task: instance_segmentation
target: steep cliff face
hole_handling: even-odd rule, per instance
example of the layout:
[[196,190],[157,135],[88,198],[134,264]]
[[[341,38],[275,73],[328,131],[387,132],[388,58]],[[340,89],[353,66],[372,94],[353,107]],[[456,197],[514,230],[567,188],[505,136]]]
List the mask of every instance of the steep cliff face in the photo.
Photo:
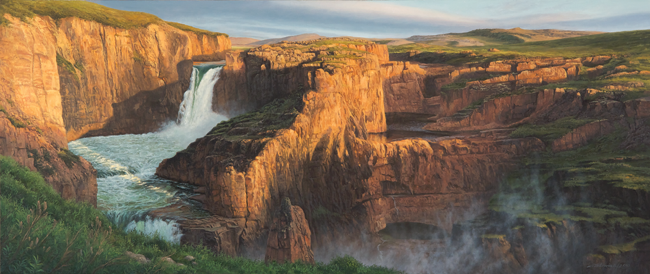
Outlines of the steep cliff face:
[[[498,61],[481,64],[474,64],[457,67],[427,64],[424,69],[411,69],[408,78],[389,80],[385,89],[387,112],[405,112],[429,114],[438,118],[451,116],[482,99],[487,97],[510,92],[522,86],[531,86],[568,81],[577,78],[583,65],[592,65],[595,59],[598,64],[603,64],[612,57],[605,56],[572,59],[558,58],[538,58]],[[460,86],[455,88],[444,87],[451,84]]]
[[67,147],[66,134],[62,117],[62,106],[59,91],[60,84],[57,70],[56,53],[55,22],[48,17],[35,17],[28,23],[5,14],[12,24],[8,27],[0,27],[0,45],[2,49],[0,56],[0,99],[5,110],[17,118],[40,129],[48,138],[58,146]]
[[115,28],[76,18],[65,18],[56,21],[47,16],[37,16],[24,20],[3,14],[10,24],[0,27],[0,109],[2,117],[0,124],[0,153],[11,156],[31,169],[40,171],[48,182],[66,198],[74,198],[95,204],[97,190],[95,171],[89,163],[67,151],[67,142],[86,135],[129,133],[140,133],[156,130],[165,121],[176,117],[183,92],[187,89],[193,60],[212,60],[223,57],[224,51],[230,48],[230,40],[224,36],[199,35],[174,28],[165,24],[152,24],[147,27],[127,30]]
[[[205,137],[200,139],[172,158],[163,161],[157,170],[158,176],[206,186],[205,207],[214,214],[241,220],[243,227],[240,245],[254,247],[270,226],[272,215],[280,204],[280,197],[290,197],[293,202],[303,208],[314,233],[314,242],[324,245],[330,239],[339,240],[344,237],[334,231],[338,229],[351,229],[360,233],[374,233],[384,228],[387,223],[419,220],[448,228],[452,225],[434,216],[447,214],[455,206],[454,212],[464,212],[476,201],[484,205],[504,172],[515,166],[511,160],[528,151],[542,149],[544,145],[537,139],[509,139],[503,137],[459,136],[441,142],[413,139],[388,143],[368,140],[369,133],[386,131],[384,88],[407,91],[404,86],[419,88],[422,70],[410,64],[381,62],[375,54],[355,51],[338,54],[332,52],[347,51],[338,44],[323,47],[310,45],[296,49],[296,45],[257,48],[246,53],[232,54],[215,90],[215,95],[225,101],[216,101],[215,109],[225,108],[230,94],[249,94],[248,104],[255,105],[287,95],[298,96],[299,103],[295,113],[278,114],[280,118],[291,116],[284,128],[269,129],[266,116],[278,111],[276,107],[221,124]],[[229,88],[244,83],[244,92],[232,92]],[[476,171],[464,172],[462,166],[474,166]]]
[[[295,74],[304,76],[298,83],[304,83],[306,92],[300,98],[304,105],[289,128],[279,130],[273,138],[232,138],[216,135],[209,135],[190,145],[186,153],[179,153],[173,158],[163,161],[157,171],[159,176],[206,185],[206,208],[216,214],[227,217],[246,218],[246,240],[252,240],[261,236],[261,229],[267,228],[281,196],[287,196],[304,208],[314,209],[319,203],[333,203],[343,209],[349,209],[356,204],[354,188],[361,188],[361,182],[345,175],[356,177],[365,173],[349,174],[345,167],[354,163],[344,160],[356,151],[348,140],[367,135],[368,131],[380,132],[386,130],[378,57],[370,54],[363,58],[346,60],[346,65],[327,72],[322,68],[306,66],[295,68]],[[268,49],[269,56],[277,56],[277,49]],[[260,75],[251,79],[258,79],[267,73],[258,71]],[[327,201],[336,196],[336,201]]]
[[203,35],[182,31],[168,25],[158,25],[152,24],[144,28],[124,30],[76,18],[64,18],[58,24],[56,44],[59,62],[65,64],[58,67],[61,77],[61,95],[64,108],[63,117],[66,128],[68,140],[73,140],[86,134],[99,135],[149,132],[158,129],[167,119],[175,119],[184,91],[188,88],[192,67],[192,60],[221,60],[224,56],[224,51],[231,47],[228,37]]
[[0,46],[3,50],[0,56],[0,154],[9,156],[32,170],[40,172],[49,184],[65,198],[88,202],[95,205],[97,200],[96,172],[88,162],[71,154],[66,150],[67,146],[66,134],[62,117],[62,107],[59,89],[59,77],[57,72],[55,32],[56,26],[53,20],[46,17],[36,17],[27,23],[5,15],[13,24],[9,27],[0,27]]

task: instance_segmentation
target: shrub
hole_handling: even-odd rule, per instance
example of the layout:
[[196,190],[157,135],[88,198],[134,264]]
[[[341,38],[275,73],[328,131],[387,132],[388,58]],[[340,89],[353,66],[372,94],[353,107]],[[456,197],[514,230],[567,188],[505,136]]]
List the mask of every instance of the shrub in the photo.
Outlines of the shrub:
[[63,160],[66,165],[70,168],[72,168],[74,164],[75,163],[79,163],[81,158],[70,151],[62,148],[58,153],[59,158]]
[[[127,233],[115,229],[103,213],[88,204],[63,199],[43,179],[39,174],[20,166],[11,158],[0,155],[0,240],[3,245],[0,273],[154,273],[158,274],[173,273],[326,273],[399,273],[393,270],[375,266],[367,267],[350,257],[338,259],[327,265],[320,263],[313,265],[301,263],[269,264],[239,257],[234,258],[224,255],[215,256],[206,246],[193,247],[169,243],[157,237],[151,237],[135,232]],[[196,258],[197,265],[189,264],[182,266],[165,264],[157,258],[170,255],[176,262],[189,263],[181,259],[190,254]],[[126,251],[142,254],[154,262],[143,266],[123,256]]]

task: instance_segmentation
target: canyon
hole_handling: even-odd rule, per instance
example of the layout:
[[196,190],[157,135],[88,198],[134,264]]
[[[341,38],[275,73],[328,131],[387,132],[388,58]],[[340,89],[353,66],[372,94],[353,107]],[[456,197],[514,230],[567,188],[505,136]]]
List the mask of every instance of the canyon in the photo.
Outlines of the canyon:
[[[0,129],[0,153],[39,173],[62,197],[97,205],[97,178],[105,178],[105,171],[69,151],[68,142],[95,136],[165,133],[160,129],[181,119],[185,91],[196,91],[202,75],[210,75],[208,104],[213,112],[230,118],[210,126],[211,130],[157,165],[156,176],[185,185],[208,216],[175,218],[177,204],[150,212],[155,217],[168,216],[179,224],[181,244],[204,245],[214,253],[278,261],[325,261],[343,253],[352,253],[366,263],[375,263],[410,272],[439,271],[445,273],[516,273],[542,271],[557,273],[589,273],[592,265],[627,265],[626,270],[606,269],[601,273],[647,273],[650,247],[649,208],[645,149],[650,131],[650,104],[645,89],[646,72],[618,64],[635,65],[627,56],[599,55],[576,57],[516,57],[466,63],[420,62],[415,53],[389,53],[388,46],[354,38],[322,38],[306,41],[281,41],[246,50],[232,50],[229,37],[184,31],[164,22],[125,30],[73,17],[54,20],[44,15],[23,20],[4,14],[10,24],[0,26]],[[198,62],[224,60],[226,66],[197,69]],[[599,83],[597,88],[577,85],[587,80]],[[479,57],[469,50],[457,56]],[[76,141],[75,149],[91,145]]]
[[[210,242],[230,248],[213,248],[231,255],[246,254],[253,257],[265,244],[272,217],[283,197],[288,197],[304,210],[312,235],[316,255],[327,256],[330,247],[355,246],[371,254],[383,244],[380,232],[395,225],[415,223],[436,227],[451,234],[461,224],[494,212],[488,210],[490,201],[500,190],[500,182],[520,166],[520,161],[532,152],[542,153],[549,148],[555,151],[579,148],[592,140],[613,132],[614,125],[620,122],[611,104],[587,100],[586,91],[558,88],[517,92],[523,88],[577,80],[585,66],[600,66],[617,57],[597,56],[578,58],[529,58],[499,61],[467,66],[430,66],[404,61],[390,61],[386,47],[362,40],[339,38],[296,42],[284,42],[227,54],[227,63],[214,89],[213,108],[218,113],[244,114],[216,126],[211,132],[171,158],[163,161],[157,170],[158,176],[200,186],[203,207],[216,216],[207,221],[188,221],[185,243]],[[579,127],[551,143],[532,137],[515,137],[515,127],[528,124],[541,125],[581,115],[609,119]],[[648,116],[638,112],[646,100],[638,99],[616,104],[623,115],[639,123]],[[494,255],[501,247],[493,247],[492,240],[485,239],[487,253],[495,256],[521,256],[516,254]],[[386,137],[386,132],[408,128],[397,138]],[[444,86],[465,81],[465,87],[445,91]],[[533,267],[534,263],[516,262],[518,269]],[[223,233],[210,233],[219,226]],[[532,229],[532,235],[547,233]],[[504,237],[498,245],[508,244]],[[483,226],[473,230],[490,230]],[[510,268],[513,262],[504,262]]]
[[96,204],[97,196],[96,172],[87,161],[70,153],[67,149],[69,141],[85,136],[151,132],[158,129],[169,120],[175,120],[184,91],[188,88],[193,61],[221,60],[231,43],[226,36],[198,34],[181,30],[165,24],[152,24],[144,28],[122,29],[73,17],[56,20],[46,16],[35,16],[24,21],[7,14],[3,15],[11,23],[0,27],[0,45],[3,50],[0,57],[0,101],[3,129],[0,135],[0,154],[7,155],[33,170],[38,170],[54,188],[62,193],[65,198],[71,198]]

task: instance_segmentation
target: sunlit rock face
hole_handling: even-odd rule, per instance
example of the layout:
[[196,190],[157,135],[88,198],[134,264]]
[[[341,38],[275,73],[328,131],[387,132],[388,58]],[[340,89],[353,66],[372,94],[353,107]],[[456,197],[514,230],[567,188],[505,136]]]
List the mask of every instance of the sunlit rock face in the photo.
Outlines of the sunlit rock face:
[[107,26],[73,17],[62,19],[56,22],[49,17],[36,16],[25,21],[3,14],[10,24],[0,27],[0,104],[4,118],[0,132],[0,154],[8,155],[33,170],[38,170],[50,184],[66,198],[72,198],[96,204],[97,187],[94,168],[85,160],[72,156],[66,158],[67,142],[85,135],[104,135],[128,133],[142,133],[157,130],[166,120],[175,120],[183,93],[187,89],[192,69],[192,60],[218,60],[224,58],[224,51],[230,48],[230,40],[224,36],[207,36],[179,30],[165,24],[127,30]]
[[[220,79],[215,86],[214,109],[233,112],[255,109],[278,98],[299,96],[296,112],[287,116],[287,127],[269,129],[263,113],[250,120],[223,124],[173,157],[162,162],[157,171],[159,176],[206,187],[205,208],[216,215],[245,220],[244,232],[236,244],[243,245],[242,251],[258,248],[266,236],[264,231],[271,226],[273,214],[280,205],[280,197],[289,196],[294,204],[302,207],[314,235],[315,248],[338,241],[362,242],[360,235],[376,233],[390,223],[403,222],[418,222],[436,225],[449,230],[453,223],[480,213],[468,210],[476,204],[485,206],[504,173],[514,167],[516,156],[545,148],[538,139],[511,139],[500,133],[469,134],[438,140],[409,139],[396,141],[377,141],[370,138],[371,134],[387,131],[386,108],[400,111],[408,109],[397,103],[387,103],[385,97],[389,88],[391,97],[409,106],[415,104],[411,97],[421,99],[425,71],[416,65],[402,62],[387,62],[385,46],[363,41],[342,39],[280,44],[230,54]],[[443,218],[453,212],[456,219]]]
[[188,88],[192,67],[192,60],[224,60],[224,51],[230,49],[230,40],[224,36],[197,35],[193,33],[180,30],[165,24],[160,25],[152,24],[147,27],[125,30],[75,18],[61,19],[56,35],[57,53],[68,62],[84,70],[76,69],[74,74],[59,65],[59,74],[61,78],[61,97],[63,108],[63,117],[69,142],[82,136],[151,132],[159,129],[162,124],[168,120],[175,120],[184,91]]

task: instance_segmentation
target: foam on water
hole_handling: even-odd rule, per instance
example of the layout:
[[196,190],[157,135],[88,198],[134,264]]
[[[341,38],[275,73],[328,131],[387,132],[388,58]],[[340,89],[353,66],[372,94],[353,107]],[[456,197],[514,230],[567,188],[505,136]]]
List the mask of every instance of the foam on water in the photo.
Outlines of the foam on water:
[[184,149],[197,138],[202,137],[219,122],[228,118],[213,112],[211,108],[213,89],[221,68],[214,66],[194,67],[189,89],[185,92],[178,121],[169,123],[159,132],[135,135],[133,134],[84,138],[69,143],[69,150],[91,162],[97,171],[98,195],[98,208],[104,211],[115,224],[129,231],[134,230],[150,235],[157,234],[171,242],[178,242],[181,236],[177,222],[151,218],[146,215],[149,211],[167,206],[188,198],[192,194],[184,191],[174,182],[157,177],[154,172],[162,160],[174,156],[176,152]]

